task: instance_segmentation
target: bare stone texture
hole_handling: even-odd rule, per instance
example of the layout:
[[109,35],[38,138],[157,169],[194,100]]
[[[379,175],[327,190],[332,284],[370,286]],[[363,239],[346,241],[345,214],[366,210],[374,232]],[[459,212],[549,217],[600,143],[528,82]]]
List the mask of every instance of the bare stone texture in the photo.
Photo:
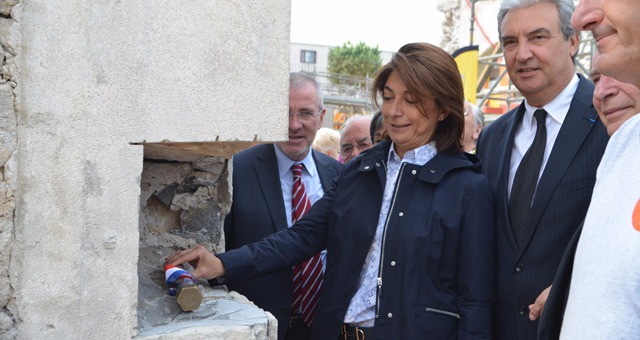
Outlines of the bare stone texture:
[[204,297],[200,308],[193,312],[182,312],[173,298],[165,294],[163,298],[153,302],[165,306],[166,317],[172,317],[173,323],[166,325],[141,325],[141,331],[137,339],[194,339],[217,339],[226,340],[277,339],[277,322],[272,315],[261,310],[242,296],[235,293],[229,293],[222,288],[201,287]]
[[443,32],[440,44],[439,46],[443,48],[446,52],[452,53],[459,49],[460,44],[459,44],[460,16],[461,0],[439,0],[438,7],[439,10],[444,13],[444,17],[442,27]]
[[161,193],[165,188],[171,185],[179,185],[193,169],[191,163],[177,162],[154,162],[148,161],[143,163],[143,169],[141,181],[141,192],[140,203],[144,206],[149,198],[153,195]]
[[[224,218],[230,209],[229,178],[228,173],[225,169],[227,162],[225,158],[219,157],[207,157],[193,163],[145,161],[141,182],[140,219],[140,246],[170,246],[177,249],[189,245],[200,243],[215,251],[221,251],[225,248],[222,232]],[[185,239],[176,244],[171,244],[178,239]]]
[[[12,86],[16,85],[17,78],[18,74],[16,62],[16,56],[20,48],[20,44],[22,37],[19,21],[20,15],[20,10],[14,12],[12,7],[11,12],[12,18],[0,18],[0,44],[2,47],[2,52],[4,59],[0,69],[0,82],[4,83],[6,82]],[[4,1],[0,6],[8,4],[10,2]],[[15,8],[19,8],[21,6],[15,6]],[[10,105],[14,105],[12,100]]]
[[4,165],[15,150],[17,145],[17,130],[16,113],[14,109],[14,98],[13,89],[9,84],[5,83],[6,84],[0,84],[0,166]]
[[173,229],[180,226],[180,211],[172,211],[164,204],[154,197],[152,196],[147,200],[146,209],[140,212],[146,226],[146,230],[150,233],[156,234],[167,233]]
[[9,187],[13,191],[15,191],[17,187],[17,151],[14,150],[9,159],[4,165],[3,170],[4,170],[2,175],[4,181],[6,181]]
[[[234,293],[228,293],[221,288],[203,288],[204,299],[199,309],[193,312],[182,312],[178,310],[168,314],[173,315],[175,321],[169,325],[161,325],[147,329],[143,327],[137,339],[154,340],[162,339],[183,340],[199,339],[240,340],[277,340],[277,322],[272,315],[258,308],[244,297]],[[177,305],[172,297],[167,297],[163,304]]]
[[[222,157],[206,157],[190,163],[145,160],[141,179],[140,226],[140,248],[138,268],[138,302],[139,330],[148,333],[159,327],[174,328],[176,316],[182,312],[172,297],[168,297],[164,279],[163,264],[165,258],[177,249],[191,247],[197,242],[216,252],[224,250],[224,241],[222,232],[224,217],[230,209],[229,178],[226,168],[227,160]],[[207,307],[202,307],[192,315],[212,321],[211,311],[203,312]],[[242,330],[247,331],[248,327],[232,327],[233,333],[220,333],[226,336]],[[208,328],[206,332],[212,336],[218,332]],[[251,325],[251,330],[259,325]],[[222,313],[216,309],[214,313]]]
[[19,1],[20,0],[1,0],[0,3],[0,12],[1,14],[6,16],[10,15],[11,11],[11,10],[15,4],[16,5]]
[[13,322],[12,318],[8,315],[8,311],[5,309],[0,309],[0,339],[12,339],[16,337],[15,329],[13,329]]
[[196,160],[193,165],[196,170],[206,171],[206,172],[214,175],[219,177],[224,172],[226,163],[222,157],[203,157],[203,158]]
[[[11,245],[14,238],[13,235],[14,228],[13,221],[13,214],[15,207],[15,201],[12,192],[5,181],[0,181],[0,312],[9,302],[11,289],[9,279],[8,270],[11,251]],[[0,325],[0,335],[5,331]]]
[[[14,172],[16,167],[17,131],[17,115],[15,109],[14,81],[15,71],[14,57],[16,40],[19,35],[18,25],[12,20],[7,18],[0,18],[0,58],[2,62],[0,69],[0,198],[0,339],[11,339],[16,337],[15,323],[8,309],[11,297],[11,286],[9,274],[10,258],[12,251],[12,245],[14,241],[14,217],[15,205],[14,190],[16,190],[16,176]],[[12,1],[0,1],[0,13],[7,16],[16,2]]]
[[[9,270],[11,302],[4,308],[13,325],[4,333],[23,339],[57,338],[124,339],[138,335],[138,258],[142,250],[140,234],[143,155],[145,143],[206,143],[272,141],[287,139],[288,54],[289,46],[290,1],[274,0],[257,2],[219,1],[150,1],[28,0],[13,6],[10,17],[0,17],[0,38],[6,62],[1,71],[3,80],[15,87],[15,109],[17,120],[17,155],[14,229]],[[181,223],[194,217],[203,221],[222,220],[226,207],[214,205],[208,212],[201,206],[219,198],[218,190],[228,197],[228,185],[206,185],[218,175],[202,177],[195,173],[193,183],[205,182],[195,192],[208,199],[185,202],[194,215],[181,214]],[[162,259],[157,249],[167,250],[196,241],[173,232],[147,235],[152,255]],[[192,226],[191,234],[204,235],[204,223]],[[260,322],[250,328],[252,334],[261,334],[260,327]],[[161,262],[149,262],[152,269],[161,266]]]
[[[277,339],[277,322],[272,315],[258,308],[244,297],[234,292],[229,293],[222,287],[210,288],[205,281],[200,282],[199,287],[203,294],[203,301],[198,309],[192,312],[183,312],[177,303],[176,298],[168,295],[163,271],[158,267],[140,265],[139,269],[140,279],[140,335],[135,339],[185,339],[193,337],[197,339],[269,339],[273,340]],[[162,249],[142,248],[140,256],[142,262],[157,256],[156,252],[162,252]]]
[[498,13],[500,2],[499,0],[490,0],[476,1],[474,8],[476,21],[473,22],[473,39],[471,39],[471,7],[470,3],[462,0],[437,0],[437,9],[445,14],[442,25],[443,34],[439,46],[448,52],[452,53],[462,47],[467,46],[473,41],[473,45],[479,45],[480,55],[490,46],[499,42],[497,30],[497,22],[496,13]]

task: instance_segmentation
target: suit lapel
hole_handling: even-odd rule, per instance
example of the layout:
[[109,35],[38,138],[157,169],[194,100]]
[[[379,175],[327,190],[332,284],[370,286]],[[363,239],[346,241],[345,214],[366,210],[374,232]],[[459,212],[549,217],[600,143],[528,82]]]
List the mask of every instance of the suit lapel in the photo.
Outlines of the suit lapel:
[[537,187],[534,200],[529,217],[525,244],[529,243],[534,234],[549,203],[566,171],[598,119],[597,113],[593,108],[592,100],[593,86],[590,82],[580,76],[580,81],[566,117],[557,136],[555,143]]
[[508,202],[509,195],[508,194],[509,189],[508,189],[510,166],[510,160],[514,143],[515,134],[519,123],[521,121],[525,111],[524,101],[513,113],[505,124],[501,132],[501,141],[500,145],[502,145],[500,162],[501,166],[501,172],[498,177],[499,179],[497,197],[497,201],[499,205],[499,209],[496,210],[503,215],[500,218],[508,222],[504,224],[507,228],[506,232],[509,237],[509,242],[514,249],[518,248],[510,221],[509,215]]
[[326,193],[330,188],[332,184],[333,178],[329,170],[330,166],[326,159],[322,159],[316,156],[316,152],[312,149],[311,150],[314,161],[316,164],[316,169],[318,172],[323,190]]
[[255,165],[254,169],[263,197],[271,216],[274,232],[278,231],[287,227],[287,217],[285,213],[285,208],[283,200],[281,185],[279,175],[277,161],[274,149],[274,145],[270,144],[266,144],[262,152],[257,156],[258,160]]

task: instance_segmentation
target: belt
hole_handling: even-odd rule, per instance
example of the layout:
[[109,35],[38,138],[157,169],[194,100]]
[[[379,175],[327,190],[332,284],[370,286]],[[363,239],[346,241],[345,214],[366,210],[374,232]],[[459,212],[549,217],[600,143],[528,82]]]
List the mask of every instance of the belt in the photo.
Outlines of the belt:
[[288,327],[291,328],[309,328],[307,324],[304,321],[301,315],[295,315],[297,316],[292,316],[290,317]]
[[373,336],[373,327],[359,327],[347,324],[343,324],[341,330],[339,339],[350,340],[350,339],[363,340],[368,337],[370,340]]

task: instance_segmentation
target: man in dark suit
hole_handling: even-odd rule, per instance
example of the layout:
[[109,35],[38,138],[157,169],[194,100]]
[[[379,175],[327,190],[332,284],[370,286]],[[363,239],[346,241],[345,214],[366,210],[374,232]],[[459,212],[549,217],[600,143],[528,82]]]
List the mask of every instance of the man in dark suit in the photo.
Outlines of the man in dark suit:
[[[302,175],[304,186],[311,203],[319,199],[330,187],[333,178],[339,174],[342,164],[320,152],[315,152],[311,147],[317,131],[321,127],[325,111],[323,104],[322,93],[315,79],[303,73],[291,73],[290,80],[288,141],[280,143],[257,145],[233,156],[233,201],[231,209],[225,220],[225,231],[226,249],[231,250],[260,240],[292,224],[292,192],[293,178],[290,169],[294,163],[303,163],[304,169]],[[291,310],[293,291],[292,270],[286,270],[256,279],[228,285],[229,289],[237,291],[251,300],[259,307],[271,312],[278,321],[278,339],[306,339],[309,329],[301,319],[298,311]]]
[[511,0],[502,3],[498,16],[498,26],[508,73],[511,80],[525,98],[521,105],[500,118],[483,130],[478,141],[477,154],[482,159],[483,171],[489,179],[497,210],[497,262],[495,320],[497,338],[502,339],[536,339],[538,322],[530,320],[529,307],[537,298],[544,299],[551,283],[565,248],[586,214],[595,181],[596,170],[608,141],[608,136],[592,104],[593,84],[580,75],[576,75],[573,60],[578,48],[579,36],[571,26],[571,18],[574,8],[572,0],[552,0],[529,4],[525,1]]

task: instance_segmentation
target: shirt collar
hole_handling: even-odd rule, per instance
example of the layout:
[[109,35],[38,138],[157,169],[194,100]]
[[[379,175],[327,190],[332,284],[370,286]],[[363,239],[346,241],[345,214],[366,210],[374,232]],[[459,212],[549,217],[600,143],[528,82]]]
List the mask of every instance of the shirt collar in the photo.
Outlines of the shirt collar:
[[425,164],[430,160],[437,154],[437,150],[436,145],[434,140],[432,142],[409,151],[405,152],[403,159],[400,159],[399,155],[395,152],[394,147],[394,143],[392,143],[389,154],[388,162],[404,162],[414,164],[421,166]]
[[308,174],[313,177],[316,176],[317,172],[316,166],[312,154],[312,148],[309,148],[309,151],[303,160],[299,162],[296,162],[292,160],[287,156],[273,143],[277,160],[279,173],[280,178],[282,178],[290,172],[291,166],[295,163],[302,163]]
[[[554,120],[556,122],[561,125],[566,117],[575,93],[578,87],[579,81],[577,74],[574,75],[568,85],[551,101],[542,107],[547,111],[547,116]],[[530,105],[525,98],[525,115],[523,119],[523,128],[531,129],[534,119],[533,114],[538,108]]]

